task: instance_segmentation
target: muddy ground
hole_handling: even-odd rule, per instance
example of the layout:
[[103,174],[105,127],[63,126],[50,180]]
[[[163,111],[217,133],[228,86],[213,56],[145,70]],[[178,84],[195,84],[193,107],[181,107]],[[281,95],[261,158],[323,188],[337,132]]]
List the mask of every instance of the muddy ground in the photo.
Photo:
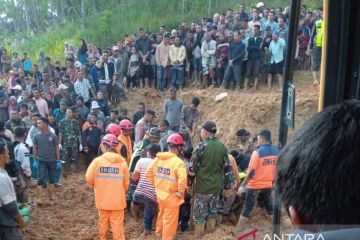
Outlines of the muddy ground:
[[[263,84],[258,92],[242,92],[226,91],[230,94],[221,102],[214,102],[215,96],[223,91],[216,89],[199,90],[192,88],[178,94],[185,104],[190,104],[193,97],[199,97],[201,101],[199,108],[201,112],[201,122],[211,120],[217,123],[219,131],[217,136],[230,148],[236,148],[237,144],[233,133],[239,128],[246,128],[253,134],[263,128],[269,128],[273,134],[274,144],[278,137],[279,113],[281,99],[280,92],[274,91],[268,92]],[[32,212],[30,224],[24,229],[25,239],[32,240],[71,240],[75,239],[84,240],[97,239],[97,212],[94,206],[93,191],[91,187],[87,185],[84,178],[85,170],[62,179],[62,187],[57,189],[57,200],[53,203],[38,207]],[[297,88],[296,97],[296,107],[295,130],[300,127],[302,123],[317,112],[318,88],[312,86],[311,72],[296,72],[294,84]],[[148,108],[155,110],[158,116],[157,121],[163,119],[162,106],[166,96],[157,94],[154,90],[128,93],[129,101],[124,103],[120,106],[128,109],[130,116],[136,110],[138,101],[145,102]],[[258,229],[257,239],[263,239],[264,235],[271,232],[271,222],[267,219],[265,213],[257,206],[251,214],[248,230]],[[125,221],[125,233],[127,239],[142,239],[142,224],[136,222],[127,215]],[[225,224],[218,227],[215,233],[206,235],[202,239],[216,240],[235,239],[231,234],[233,226]],[[282,231],[290,233],[292,229],[288,218],[283,215],[282,222]],[[194,232],[191,230],[184,233],[178,233],[178,239],[194,239]],[[35,190],[31,188],[31,197],[34,197]],[[293,130],[289,130],[289,139],[293,134]]]

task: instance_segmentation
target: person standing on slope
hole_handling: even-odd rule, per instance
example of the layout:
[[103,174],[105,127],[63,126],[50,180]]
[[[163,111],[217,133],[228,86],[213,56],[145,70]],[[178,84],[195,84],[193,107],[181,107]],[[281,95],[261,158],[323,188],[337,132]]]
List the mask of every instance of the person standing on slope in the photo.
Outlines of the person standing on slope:
[[124,229],[124,210],[126,206],[125,192],[127,191],[129,184],[129,173],[126,161],[120,154],[115,153],[115,149],[119,142],[116,136],[112,134],[108,134],[103,137],[102,142],[104,146],[105,153],[99,157],[93,160],[86,172],[86,181],[94,187],[95,200],[96,208],[98,209],[99,219],[99,239],[103,240],[107,239],[107,234],[111,225],[111,230],[113,235],[113,239],[119,240],[120,239],[125,240]]

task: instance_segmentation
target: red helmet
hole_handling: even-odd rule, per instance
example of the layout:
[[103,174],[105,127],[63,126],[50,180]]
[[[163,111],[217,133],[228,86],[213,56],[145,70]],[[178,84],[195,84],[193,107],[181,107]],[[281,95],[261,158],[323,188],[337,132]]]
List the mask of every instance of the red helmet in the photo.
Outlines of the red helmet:
[[117,138],[114,134],[108,134],[104,136],[101,141],[102,144],[105,144],[111,147],[114,147],[118,145],[119,144],[119,140]]
[[182,136],[180,134],[176,133],[175,133],[171,135],[170,135],[167,140],[168,145],[169,144],[176,145],[184,145],[184,141]]
[[109,124],[107,128],[107,132],[110,134],[112,134],[116,136],[120,135],[121,131],[120,127],[118,127],[120,126],[114,123],[110,123],[112,124]]
[[133,125],[131,121],[127,119],[124,119],[120,121],[119,125],[120,129],[129,130],[133,129]]

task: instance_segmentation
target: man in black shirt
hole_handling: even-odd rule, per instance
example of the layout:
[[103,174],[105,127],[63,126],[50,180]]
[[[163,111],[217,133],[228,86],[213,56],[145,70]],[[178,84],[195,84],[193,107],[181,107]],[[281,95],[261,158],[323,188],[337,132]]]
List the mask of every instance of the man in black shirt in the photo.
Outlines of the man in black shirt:
[[116,83],[116,70],[113,62],[109,61],[109,51],[105,50],[104,49],[102,56],[99,61],[96,62],[96,67],[98,71],[99,77],[99,81],[100,89],[104,94],[104,100],[108,100],[110,96],[110,91],[111,87],[114,87]]
[[145,103],[141,102],[138,105],[138,110],[135,114],[134,112],[133,119],[133,121],[132,121],[135,126],[136,124],[145,114],[146,107],[145,109]]

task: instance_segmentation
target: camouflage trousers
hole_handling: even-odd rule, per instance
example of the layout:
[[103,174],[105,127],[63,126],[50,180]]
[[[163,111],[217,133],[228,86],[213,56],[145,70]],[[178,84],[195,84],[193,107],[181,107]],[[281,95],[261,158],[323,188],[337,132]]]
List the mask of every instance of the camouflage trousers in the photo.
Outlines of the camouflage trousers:
[[71,167],[72,162],[76,162],[78,157],[78,148],[77,146],[75,147],[63,147],[63,148],[60,153],[61,153],[61,160],[65,162],[63,166],[64,167],[63,169],[65,174],[69,172]]
[[194,201],[194,205],[193,218],[195,222],[195,224],[200,224],[205,223],[208,219],[212,218],[216,218],[218,211],[219,198],[219,194],[207,194],[195,193]]

